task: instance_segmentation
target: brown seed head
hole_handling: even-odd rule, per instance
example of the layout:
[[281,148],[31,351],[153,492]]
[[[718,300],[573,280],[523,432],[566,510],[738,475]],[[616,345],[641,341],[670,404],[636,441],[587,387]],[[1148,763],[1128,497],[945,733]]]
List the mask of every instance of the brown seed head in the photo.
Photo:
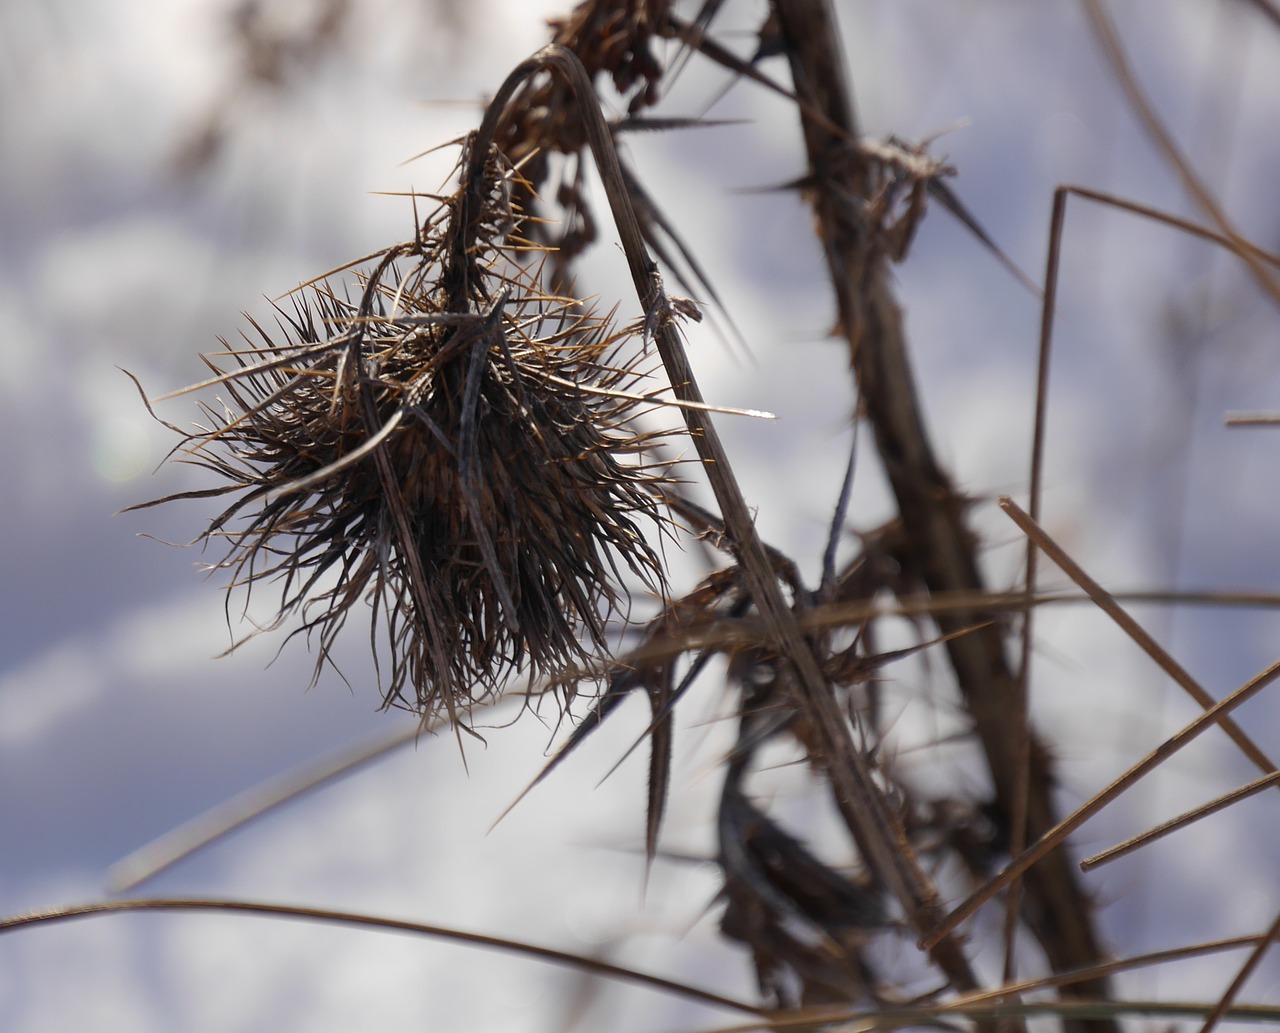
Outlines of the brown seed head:
[[537,255],[531,264],[511,197],[514,174],[490,160],[482,208],[462,233],[463,190],[444,200],[408,243],[391,248],[359,279],[360,299],[346,300],[321,282],[301,291],[275,339],[254,323],[261,342],[245,340],[211,368],[229,396],[220,410],[203,407],[212,424],[184,436],[183,459],[213,470],[228,482],[210,493],[236,496],[201,537],[225,539],[234,588],[274,582],[281,590],[277,623],[300,614],[303,632],[318,646],[317,673],[353,607],[373,604],[374,639],[389,645],[390,670],[383,672],[384,703],[463,719],[470,705],[495,694],[512,670],[526,665],[535,675],[580,663],[605,646],[606,622],[625,602],[620,576],[625,569],[660,590],[663,567],[645,532],[664,521],[655,490],[665,479],[663,468],[644,459],[648,437],[632,427],[643,348],[576,299],[545,295],[539,286]]

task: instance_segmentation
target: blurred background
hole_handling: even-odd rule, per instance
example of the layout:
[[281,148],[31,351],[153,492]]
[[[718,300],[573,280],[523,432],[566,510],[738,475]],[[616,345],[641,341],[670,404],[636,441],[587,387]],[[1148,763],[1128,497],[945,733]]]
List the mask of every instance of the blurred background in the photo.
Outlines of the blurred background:
[[[359,742],[413,728],[412,717],[381,711],[363,636],[354,626],[316,685],[304,645],[269,634],[216,659],[250,628],[198,565],[221,558],[161,544],[191,541],[215,509],[198,501],[120,515],[137,501],[209,485],[198,469],[156,466],[172,444],[122,369],[156,396],[203,378],[200,358],[299,283],[413,234],[413,209],[396,191],[438,189],[455,154],[415,155],[465,134],[509,69],[544,42],[555,0],[169,0],[9,0],[0,7],[0,478],[0,914],[100,898],[111,866],[144,843],[264,780]],[[747,959],[715,934],[712,804],[728,709],[711,676],[685,706],[666,849],[644,889],[644,751],[604,778],[648,720],[638,701],[490,831],[563,733],[552,710],[509,727],[519,703],[496,707],[483,743],[429,735],[184,862],[144,886],[146,894],[225,896],[361,910],[530,940],[660,972],[751,998]],[[1049,409],[1045,525],[1108,588],[1279,592],[1277,430],[1224,428],[1227,411],[1280,411],[1280,317],[1236,258],[1165,226],[1077,200],[1069,202]],[[699,1029],[727,1016],[518,959],[395,936],[231,916],[138,915],[103,918],[0,936],[0,1028],[18,1033],[99,1029],[217,1031],[400,1029]],[[693,59],[661,112],[736,120],[715,128],[629,138],[634,165],[705,266],[742,341],[704,321],[689,345],[711,401],[777,412],[778,421],[719,420],[763,534],[816,574],[850,442],[851,387],[809,215],[793,191],[770,189],[804,174],[793,112],[759,88],[731,77]],[[953,190],[1019,267],[1041,280],[1054,187],[1075,182],[1205,222],[1128,108],[1077,3],[837,2],[864,131],[933,143],[960,171]],[[925,404],[940,455],[974,503],[994,588],[1016,585],[1022,540],[993,504],[1001,492],[1026,500],[1040,303],[951,216],[935,208],[897,276]],[[1280,30],[1257,3],[1127,0],[1113,11],[1139,80],[1241,232],[1263,248],[1280,248]],[[1280,904],[1273,800],[1268,794],[1085,878],[1117,955],[1260,931]],[[1198,711],[1092,606],[1047,608],[1039,617],[1032,711],[1059,759],[1065,801],[1089,796]],[[1216,697],[1276,660],[1279,621],[1271,608],[1141,606],[1133,612]],[[1220,733],[1211,733],[1082,829],[1074,849],[1092,853],[1256,775]],[[886,671],[905,734],[927,748],[957,717],[938,665],[906,664]],[[1119,985],[1134,996],[1217,996],[1240,963],[1238,955],[1133,976]],[[634,319],[619,253],[606,230],[582,286]],[[872,528],[889,510],[869,454],[853,493],[852,526]],[[749,56],[766,5],[734,0],[723,16],[724,41]],[[1239,719],[1276,750],[1274,692],[1244,707]],[[1280,969],[1263,966],[1245,997],[1275,1001]],[[157,408],[179,426],[198,416],[185,396]]]

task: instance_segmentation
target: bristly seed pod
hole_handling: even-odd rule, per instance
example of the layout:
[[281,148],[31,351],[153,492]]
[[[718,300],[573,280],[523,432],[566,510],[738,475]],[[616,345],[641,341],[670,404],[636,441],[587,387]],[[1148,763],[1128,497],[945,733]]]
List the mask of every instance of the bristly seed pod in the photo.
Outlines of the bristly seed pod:
[[539,289],[537,257],[517,235],[520,217],[510,201],[515,173],[491,156],[485,167],[485,190],[467,192],[465,183],[418,228],[413,242],[389,249],[361,279],[359,302],[344,300],[320,282],[302,290],[276,340],[255,323],[260,339],[226,351],[231,363],[207,362],[226,393],[221,411],[203,406],[212,424],[183,435],[182,460],[213,470],[228,483],[200,494],[236,496],[200,538],[225,540],[233,590],[276,581],[280,591],[277,625],[296,615],[318,650],[317,675],[340,628],[357,605],[373,605],[374,637],[389,645],[390,670],[381,672],[385,704],[464,720],[471,704],[493,696],[514,669],[552,673],[587,660],[605,646],[606,621],[626,603],[618,575],[627,568],[653,589],[663,587],[661,560],[645,533],[665,521],[658,495],[665,469],[645,459],[648,437],[633,428],[643,348],[576,299],[548,296]]

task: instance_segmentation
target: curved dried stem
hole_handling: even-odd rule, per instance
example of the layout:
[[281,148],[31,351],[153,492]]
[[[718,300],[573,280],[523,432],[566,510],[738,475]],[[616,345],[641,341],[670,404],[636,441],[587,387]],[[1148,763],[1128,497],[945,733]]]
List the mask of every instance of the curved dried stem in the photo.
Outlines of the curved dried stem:
[[490,950],[511,953],[605,978],[637,985],[703,1005],[767,1018],[772,1015],[769,1010],[694,986],[573,953],[499,937],[459,930],[454,928],[353,912],[229,899],[195,898],[155,898],[147,899],[105,901],[65,907],[0,919],[0,934],[112,914],[172,912],[198,913],[203,912],[231,913],[422,936]]
[[[873,776],[869,760],[854,741],[848,724],[812,650],[788,605],[710,416],[702,408],[685,408],[685,422],[718,503],[729,540],[740,565],[746,588],[766,625],[766,643],[784,656],[796,675],[800,704],[819,739],[818,758],[833,783],[834,799],[873,874],[898,899],[912,927],[923,932],[941,915],[938,895],[918,863],[904,831]],[[572,87],[581,112],[585,134],[601,177],[646,322],[653,326],[657,349],[677,398],[701,406],[704,402],[681,341],[672,304],[649,254],[627,190],[608,124],[600,111],[589,76],[572,50],[551,44],[515,68],[496,93],[477,134],[469,165],[463,174],[464,212],[478,209],[477,184],[487,142],[494,137],[504,106],[528,78],[545,69],[554,69]],[[930,945],[933,957],[957,989],[975,989],[978,983],[956,941],[945,938]]]

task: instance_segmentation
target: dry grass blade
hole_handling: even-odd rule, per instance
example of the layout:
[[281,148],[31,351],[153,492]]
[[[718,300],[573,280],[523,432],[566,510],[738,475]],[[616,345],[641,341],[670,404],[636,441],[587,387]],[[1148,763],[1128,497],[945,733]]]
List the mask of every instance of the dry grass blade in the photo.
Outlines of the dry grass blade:
[[[1141,954],[1102,963],[1081,969],[1005,985],[995,989],[963,995],[956,1000],[938,1008],[940,1019],[943,1009],[970,1008],[989,1002],[1007,1000],[1031,993],[1070,986],[1107,976],[1148,969],[1158,965],[1207,957],[1215,954],[1257,947],[1266,942],[1267,933],[1231,938]],[[842,1010],[825,1006],[818,1008],[801,1009],[778,1017],[773,1028],[783,1030],[825,1029],[839,1023],[855,1021],[861,1013],[858,1009]],[[1202,1003],[1197,1014],[1203,1015],[1210,1009]],[[1250,1014],[1259,1016],[1255,1008]]]
[[[1276,662],[1217,703],[1061,821],[955,909],[940,926],[925,937],[921,943],[926,946],[935,938],[949,933],[971,916],[985,903],[1065,841],[1072,832],[1138,781],[1215,724],[1225,727],[1227,715],[1280,677],[1280,662]],[[1001,505],[1023,528],[1038,532],[1037,545],[1057,561],[1058,548],[1008,499],[1001,499]]]
[[[879,601],[839,602],[813,606],[796,615],[801,630],[807,634],[828,632],[834,629],[855,629],[868,621],[886,618],[915,618],[983,609],[993,615],[1025,612],[1029,608],[1050,605],[1095,605],[1086,593],[1042,592],[1030,598],[1023,592],[921,596],[904,595],[894,604]],[[564,687],[580,681],[607,681],[615,664],[636,667],[673,659],[684,653],[705,649],[728,651],[757,645],[768,628],[758,619],[748,615],[717,620],[671,631],[633,648],[622,657],[564,671],[554,681]],[[1172,592],[1140,591],[1116,594],[1117,601],[1150,604],[1280,608],[1280,598],[1270,593]],[[955,638],[988,627],[984,624],[964,627],[927,641],[927,644],[951,642]]]
[[707,1006],[768,1018],[770,1012],[762,1008],[689,985],[584,956],[527,943],[440,926],[345,911],[226,899],[182,898],[154,898],[150,899],[103,901],[0,919],[0,934],[47,925],[113,914],[171,912],[210,912],[239,914],[417,935],[487,949],[511,953],[593,974],[600,977],[635,984]]
[[1035,991],[1065,986],[1094,979],[1101,975],[1109,975],[1149,968],[1156,965],[1205,957],[1216,953],[1255,947],[1264,940],[1265,934],[1233,938],[1152,952],[1106,962],[1080,970],[1027,980],[965,997],[965,1001],[971,1002],[1017,996]]
[[[833,1014],[831,1009],[817,1008],[788,1013],[773,1019],[718,1027],[704,1033],[764,1033],[770,1031],[793,1033],[874,1033],[886,1030],[940,1029],[949,1031],[966,1028],[956,1024],[965,1021],[997,1028],[1039,1019],[1057,1020],[1066,1026],[1102,1022],[1118,1026],[1124,1020],[1200,1020],[1211,1012],[1211,1006],[1202,1002],[1143,999],[1120,1000],[1072,998],[1057,1001],[1027,1002],[956,1001],[943,1003],[894,1006]],[[1280,1025],[1280,1008],[1270,1004],[1240,1004],[1228,1007],[1224,1019],[1246,1024]],[[1159,1029],[1177,1028],[1163,1025]]]
[[1277,915],[1270,928],[1253,949],[1235,978],[1207,1017],[1199,1033],[1211,1033],[1227,1015],[1246,981],[1261,962],[1264,955],[1280,938],[1280,915]]
[[1082,870],[1088,871],[1128,855],[1149,844],[1246,799],[1268,788],[1280,784],[1280,772],[1273,772],[1159,825],[1150,830],[1113,847],[1083,859],[1080,863]]
[[416,722],[412,727],[378,735],[366,743],[362,743],[258,785],[193,818],[137,849],[111,867],[107,877],[108,889],[114,893],[129,892],[186,858],[283,806],[349,775],[418,740],[425,730]]
[[[1029,485],[1030,522],[1039,522],[1042,494],[1050,367],[1059,282],[1061,251],[1065,228],[1068,197],[1072,195],[1163,223],[1229,249],[1251,263],[1259,261],[1271,263],[1275,258],[1246,241],[1216,233],[1195,223],[1122,198],[1072,185],[1064,185],[1055,190],[1050,220],[1049,239],[1041,311]],[[1034,610],[1028,610],[1023,622],[1015,708],[1018,714],[1025,714],[1032,657]],[[1006,925],[1006,981],[1012,977],[1015,902],[1019,894],[1019,883],[1010,887]],[[1037,589],[1038,550],[1036,536],[1028,536],[1024,584],[1028,595],[1034,595]],[[1016,856],[1025,846],[1023,815],[1026,801],[1020,790],[1014,804],[1012,851]],[[1018,767],[1025,771],[1030,760],[1026,737],[1020,735]],[[1111,598],[1107,605],[1114,618],[1118,607]],[[1105,594],[1098,588],[1089,592],[1096,601]]]
[[1280,675],[1280,661],[1271,665],[1236,690],[1211,709],[1163,743],[1158,748],[1065,818],[986,884],[976,891],[952,912],[943,923],[922,941],[926,946],[933,937],[946,934],[970,917],[987,901],[991,899],[1013,880],[1029,869],[1064,841],[1077,828],[1151,771],[1222,719],[1228,713],[1274,682]]
[[1228,413],[1224,421],[1225,425],[1229,427],[1254,426],[1274,426],[1280,423],[1280,414],[1270,413]]
[[[1280,266],[1280,256],[1267,252],[1246,240],[1223,235],[1191,221],[1130,200],[1076,185],[1062,185],[1055,190],[1050,219],[1049,242],[1042,300],[1039,339],[1035,410],[1032,439],[1030,483],[1030,516],[1035,522],[1040,519],[1049,376],[1061,257],[1068,197],[1074,196],[1159,222],[1227,249],[1247,260]],[[1035,545],[1029,542],[1026,586],[1028,592],[1035,592]],[[1024,630],[1024,658],[1029,634]]]
[[[1222,235],[1193,222],[1126,199],[1074,185],[1063,185],[1055,190],[1051,214],[1040,324],[1038,359],[1029,485],[1031,523],[1039,522],[1042,493],[1050,366],[1059,281],[1061,250],[1064,234],[1068,197],[1075,196],[1159,222],[1223,247],[1251,261],[1278,264],[1277,257],[1244,240]],[[1018,685],[1019,706],[1024,708],[1032,656],[1034,611],[1029,609],[1023,623]],[[1037,544],[1034,535],[1028,538],[1024,585],[1029,596],[1037,590]],[[1118,607],[1113,599],[1096,586],[1089,592],[1093,600],[1106,599],[1105,607],[1115,617]],[[1019,853],[1023,845],[1021,823],[1015,820],[1013,854]],[[1017,894],[1016,885],[1010,892],[1011,903]],[[1011,944],[1012,931],[1007,934]]]
[[1059,194],[1072,195],[1164,224],[1195,237],[1215,244],[1242,257],[1248,255],[1268,265],[1280,267],[1280,255],[1266,250],[1249,240],[1242,238],[1233,238],[1214,231],[1198,223],[1163,210],[1111,194],[1095,190],[1076,184],[1059,186],[1055,191],[1055,205]]
[[[1114,597],[1095,581],[1027,514],[1008,497],[1001,497],[1000,506],[1029,538],[1083,590],[1098,607],[1105,613],[1167,674],[1199,704],[1206,709],[1216,708],[1217,702],[1144,628],[1119,606]],[[1276,771],[1276,766],[1267,756],[1235,722],[1224,718],[1220,723],[1223,729],[1246,757],[1266,774]]]

